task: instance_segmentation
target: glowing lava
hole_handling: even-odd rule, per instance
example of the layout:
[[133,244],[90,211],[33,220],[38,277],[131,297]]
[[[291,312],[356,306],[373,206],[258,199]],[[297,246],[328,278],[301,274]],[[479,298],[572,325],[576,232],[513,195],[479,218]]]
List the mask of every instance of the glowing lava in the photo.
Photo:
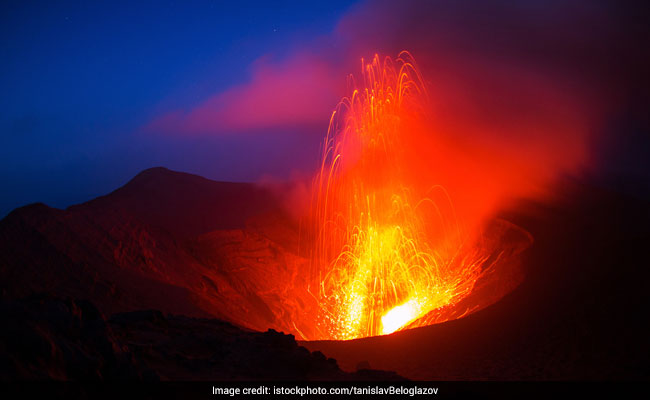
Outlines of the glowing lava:
[[317,298],[320,304],[319,329],[322,338],[347,339],[392,333],[406,326],[424,324],[424,317],[435,310],[456,304],[471,292],[486,258],[481,251],[467,246],[468,238],[458,226],[453,207],[441,187],[425,190],[414,183],[407,166],[413,165],[412,153],[405,150],[404,137],[422,129],[427,96],[422,79],[410,54],[403,51],[394,62],[389,58],[382,60],[376,55],[368,65],[362,61],[363,84],[358,87],[354,77],[350,79],[351,95],[343,99],[332,116],[324,144],[320,170],[314,182],[313,199],[313,216],[317,229],[312,260],[314,278],[318,285]]
[[403,326],[419,317],[421,313],[421,302],[417,299],[410,299],[405,303],[395,307],[389,311],[381,318],[382,324],[382,334],[389,334],[394,332]]

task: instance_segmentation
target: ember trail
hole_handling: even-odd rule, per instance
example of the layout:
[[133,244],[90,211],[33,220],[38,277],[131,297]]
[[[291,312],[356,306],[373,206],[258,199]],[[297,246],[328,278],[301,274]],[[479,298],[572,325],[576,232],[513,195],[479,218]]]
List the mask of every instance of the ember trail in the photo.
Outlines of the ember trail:
[[409,172],[416,161],[404,144],[405,137],[425,128],[427,94],[423,80],[411,55],[403,51],[395,61],[388,57],[382,60],[377,54],[369,64],[362,61],[362,81],[349,77],[350,95],[342,99],[332,115],[323,147],[320,169],[313,183],[312,217],[316,226],[316,243],[312,256],[312,272],[318,287],[319,315],[319,332],[326,339],[349,339],[391,333],[408,326],[425,325],[430,318],[424,317],[436,310],[454,305],[470,293],[481,272],[481,266],[486,257],[478,249],[467,250],[468,237],[459,226],[452,204],[443,188],[415,180]]

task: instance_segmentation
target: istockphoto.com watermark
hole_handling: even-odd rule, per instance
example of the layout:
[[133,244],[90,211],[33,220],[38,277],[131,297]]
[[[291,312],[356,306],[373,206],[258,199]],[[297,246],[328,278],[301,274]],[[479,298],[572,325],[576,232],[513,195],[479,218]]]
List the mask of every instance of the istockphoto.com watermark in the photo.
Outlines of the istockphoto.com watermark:
[[245,396],[252,395],[280,395],[284,396],[288,395],[297,396],[331,395],[403,395],[409,396],[429,395],[437,395],[439,390],[437,387],[428,387],[391,385],[387,386],[370,385],[366,386],[347,385],[326,387],[320,386],[286,386],[261,385],[252,387],[212,386],[212,395],[230,396],[232,397],[241,395]]

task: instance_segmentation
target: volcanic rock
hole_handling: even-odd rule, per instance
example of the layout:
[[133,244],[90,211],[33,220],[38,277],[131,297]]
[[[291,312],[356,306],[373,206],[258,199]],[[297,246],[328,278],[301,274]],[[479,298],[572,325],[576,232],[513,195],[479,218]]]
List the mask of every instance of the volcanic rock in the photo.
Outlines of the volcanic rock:
[[112,380],[282,380],[404,380],[395,373],[370,370],[362,374],[342,372],[334,359],[327,358],[320,352],[311,353],[297,344],[293,336],[270,330],[263,332],[245,331],[223,321],[166,315],[156,310],[145,310],[116,314],[107,320],[91,302],[57,298],[47,295],[35,295],[24,299],[0,300],[0,320],[4,321],[0,330],[0,380],[70,380],[77,381]]

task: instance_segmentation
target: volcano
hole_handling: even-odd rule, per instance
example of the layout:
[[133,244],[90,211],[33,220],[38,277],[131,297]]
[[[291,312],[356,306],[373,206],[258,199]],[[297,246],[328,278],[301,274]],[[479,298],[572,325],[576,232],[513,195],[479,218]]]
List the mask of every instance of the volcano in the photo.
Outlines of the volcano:
[[[307,315],[317,307],[303,273],[309,262],[299,248],[300,226],[285,208],[276,191],[255,184],[218,182],[161,167],[145,170],[111,194],[62,210],[35,203],[15,210],[0,221],[0,278],[3,319],[3,335],[7,344],[19,337],[39,337],[49,346],[6,346],[2,351],[5,371],[22,371],[23,377],[31,377],[30,359],[53,364],[51,378],[80,377],[49,356],[50,348],[96,348],[69,326],[92,326],[101,343],[117,344],[126,351],[102,353],[103,376],[112,376],[106,368],[168,379],[211,377],[250,379],[266,375],[257,370],[240,369],[229,374],[227,365],[213,362],[180,370],[170,367],[174,351],[192,359],[189,341],[196,337],[246,338],[263,352],[272,350],[275,358],[314,366],[312,375],[285,373],[282,379],[399,379],[399,375],[412,379],[576,379],[647,377],[645,307],[649,292],[642,290],[648,272],[637,261],[643,259],[643,243],[650,221],[646,202],[572,181],[557,189],[564,197],[550,203],[524,202],[503,211],[486,227],[487,237],[527,246],[513,246],[487,275],[501,278],[479,280],[471,294],[440,323],[381,336],[347,341],[319,341],[310,335]],[[129,352],[138,352],[144,337],[152,340],[140,367],[117,368]],[[395,371],[400,375],[377,372],[356,375],[370,367]],[[224,350],[248,356],[244,345]],[[293,334],[308,351],[277,331]],[[44,317],[53,312],[71,325]],[[471,315],[454,315],[461,310],[472,310]],[[536,238],[531,245],[527,231]]]
[[[3,246],[0,250],[1,314],[5,322],[3,332],[2,377],[12,379],[94,379],[98,378],[187,379],[403,379],[395,374],[370,371],[352,374],[341,371],[334,360],[299,347],[292,336],[268,328],[289,331],[293,328],[285,313],[292,308],[290,288],[301,287],[296,273],[301,260],[282,244],[282,238],[293,236],[296,227],[289,221],[272,192],[252,184],[219,182],[162,168],[151,168],[140,173],[122,187],[105,196],[61,211],[39,203],[16,209],[0,222]],[[147,355],[133,365],[133,353],[143,349]],[[273,229],[275,242],[266,237],[269,227]],[[176,330],[172,344],[168,340],[171,330]],[[178,364],[178,357],[185,358],[184,366]],[[215,347],[221,355],[215,359]]]

